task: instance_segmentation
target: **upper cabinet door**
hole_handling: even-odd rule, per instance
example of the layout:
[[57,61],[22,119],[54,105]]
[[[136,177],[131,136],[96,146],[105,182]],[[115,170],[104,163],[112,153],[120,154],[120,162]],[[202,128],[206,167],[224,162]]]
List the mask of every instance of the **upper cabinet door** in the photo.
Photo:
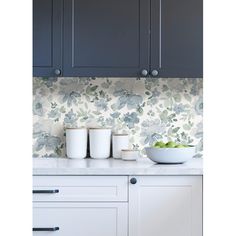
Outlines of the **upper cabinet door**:
[[131,77],[140,76],[143,69],[148,71],[149,65],[149,48],[150,6],[150,2],[145,0],[68,0],[64,2],[64,76],[115,76],[126,76]]
[[62,20],[63,0],[33,0],[33,76],[57,76],[61,75],[62,71],[61,50],[62,46],[61,42],[62,32]]
[[150,67],[151,72],[156,70],[159,72],[158,77],[174,77],[179,78],[183,77],[194,78],[203,76],[203,5],[202,0],[151,0],[151,69]]

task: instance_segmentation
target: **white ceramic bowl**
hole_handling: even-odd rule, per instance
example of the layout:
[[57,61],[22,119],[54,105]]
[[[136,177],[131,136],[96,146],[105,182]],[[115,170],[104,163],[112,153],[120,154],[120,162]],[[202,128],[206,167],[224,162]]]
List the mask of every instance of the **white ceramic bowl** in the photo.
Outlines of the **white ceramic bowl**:
[[195,147],[193,146],[188,146],[190,147],[178,148],[163,148],[147,147],[146,150],[147,157],[149,158],[153,161],[157,163],[166,164],[178,164],[183,163],[189,160],[194,156],[195,152]]

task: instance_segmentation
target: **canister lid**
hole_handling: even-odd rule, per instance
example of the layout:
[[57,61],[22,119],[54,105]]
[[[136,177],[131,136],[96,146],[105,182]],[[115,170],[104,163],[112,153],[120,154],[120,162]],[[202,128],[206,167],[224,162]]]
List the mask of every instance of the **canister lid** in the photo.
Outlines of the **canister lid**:
[[77,130],[84,129],[88,129],[85,127],[65,127],[65,129],[72,130]]
[[120,151],[125,152],[139,152],[139,150],[127,149],[123,149]]
[[111,130],[111,128],[105,127],[91,127],[87,129],[94,130]]
[[128,136],[128,134],[122,134],[114,133],[113,136]]

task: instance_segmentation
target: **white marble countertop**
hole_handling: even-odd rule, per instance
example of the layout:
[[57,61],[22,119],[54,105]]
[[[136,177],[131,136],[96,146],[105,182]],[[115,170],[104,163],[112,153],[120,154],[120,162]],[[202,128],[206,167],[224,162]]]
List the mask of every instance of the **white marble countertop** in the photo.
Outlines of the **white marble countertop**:
[[75,159],[61,158],[33,158],[33,175],[203,175],[202,158],[195,158],[183,164],[170,164],[172,165],[157,164],[148,159],[143,157],[136,161],[126,161],[114,159],[113,158],[98,160],[88,158],[80,160]]

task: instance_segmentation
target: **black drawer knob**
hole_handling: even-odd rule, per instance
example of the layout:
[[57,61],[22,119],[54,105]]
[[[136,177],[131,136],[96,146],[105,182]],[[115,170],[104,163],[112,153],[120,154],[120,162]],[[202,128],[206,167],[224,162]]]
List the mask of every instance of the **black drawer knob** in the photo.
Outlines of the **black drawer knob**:
[[131,184],[136,184],[137,183],[137,179],[135,178],[131,178],[130,181]]

